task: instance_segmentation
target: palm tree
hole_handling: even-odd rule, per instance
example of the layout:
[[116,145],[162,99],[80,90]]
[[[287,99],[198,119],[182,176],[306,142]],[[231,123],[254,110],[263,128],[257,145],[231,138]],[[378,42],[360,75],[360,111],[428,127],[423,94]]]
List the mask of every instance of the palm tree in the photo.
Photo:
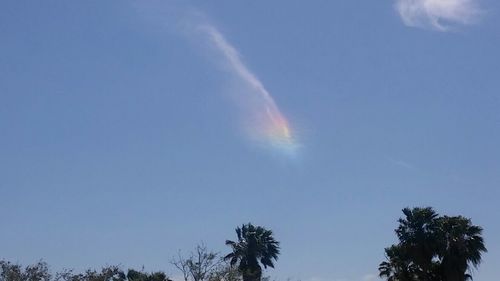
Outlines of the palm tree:
[[443,276],[443,280],[464,281],[468,279],[472,279],[470,274],[466,273],[472,267],[477,268],[481,261],[482,252],[487,252],[482,235],[482,228],[478,226],[472,225],[471,220],[460,216],[453,217],[443,216],[437,220],[439,227],[439,236],[440,246],[438,251],[438,255],[441,260],[441,271]]
[[405,217],[398,220],[400,225],[395,231],[405,252],[411,257],[414,265],[419,267],[420,270],[417,273],[419,279],[426,280],[431,280],[435,279],[435,271],[434,273],[435,264],[433,260],[437,249],[436,236],[437,229],[436,220],[438,215],[431,207],[421,208],[416,207],[412,209],[408,208],[402,209]]
[[399,245],[393,245],[385,250],[387,261],[382,262],[379,266],[379,277],[385,278],[389,281],[417,281],[417,271],[414,264],[411,261],[404,249],[404,248]]
[[269,267],[274,268],[274,264],[273,261],[276,261],[280,252],[279,242],[274,239],[272,231],[259,226],[254,226],[250,223],[249,223],[235,229],[237,235],[238,241],[236,242],[230,240],[226,240],[226,244],[232,248],[232,252],[225,256],[223,260],[229,260],[231,266],[235,266],[238,262],[238,269],[242,275],[244,281],[261,281],[262,272],[261,263],[265,268]]
[[481,261],[481,256],[486,250],[482,236],[482,228],[471,224],[471,220],[460,216],[440,216],[431,208],[407,208],[403,210],[406,218],[399,219],[399,227],[395,230],[400,242],[385,249],[387,260],[381,263],[379,267],[379,276],[391,281],[423,280],[428,281],[464,281],[472,278],[470,271],[471,267],[477,268]]

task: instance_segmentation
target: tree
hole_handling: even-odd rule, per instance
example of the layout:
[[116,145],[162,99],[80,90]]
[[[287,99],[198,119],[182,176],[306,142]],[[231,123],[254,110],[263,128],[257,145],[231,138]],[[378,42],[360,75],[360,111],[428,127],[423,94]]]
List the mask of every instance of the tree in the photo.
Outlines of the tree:
[[232,248],[232,252],[225,256],[223,259],[229,261],[231,266],[238,264],[238,269],[242,276],[244,281],[260,281],[262,276],[262,271],[261,264],[265,268],[269,267],[274,268],[274,264],[273,261],[276,261],[280,252],[279,242],[274,239],[272,231],[259,226],[254,226],[250,223],[248,223],[236,228],[236,232],[238,240],[237,242],[226,240],[226,244]]
[[238,269],[232,266],[226,262],[222,262],[217,268],[210,276],[209,281],[241,281],[241,274],[238,270]]
[[99,271],[93,269],[89,269],[82,273],[76,273],[71,269],[65,269],[52,276],[46,263],[42,261],[35,264],[24,267],[18,264],[14,264],[7,261],[0,260],[0,281],[173,281],[168,279],[165,273],[160,271],[150,273],[129,269],[127,274],[125,275],[124,271],[117,266],[105,266]]
[[171,264],[181,271],[184,281],[241,281],[241,275],[238,270],[232,267],[225,261],[221,258],[219,253],[211,251],[202,243],[202,244],[196,246],[195,250],[186,258],[179,252],[177,257],[175,257],[171,260]]
[[471,220],[461,216],[453,217],[444,216],[438,219],[440,244],[439,245],[438,256],[442,262],[441,267],[444,280],[450,280],[463,281],[468,279],[472,279],[471,275],[467,273],[471,266],[477,269],[482,259],[482,253],[487,251],[482,236],[482,228],[478,226],[472,225]]
[[23,275],[23,271],[22,267],[18,264],[13,264],[9,262],[5,261],[0,261],[0,281],[19,281],[23,280],[22,275]]
[[410,262],[406,253],[403,248],[398,245],[394,245],[385,249],[385,250],[388,261],[382,262],[379,266],[379,277],[385,278],[389,281],[418,281],[415,268]]
[[406,208],[402,210],[405,217],[398,220],[399,226],[395,231],[397,236],[400,241],[400,249],[399,254],[403,253],[407,258],[411,257],[412,261],[411,266],[413,266],[413,272],[419,280],[435,280],[435,271],[434,269],[436,265],[433,259],[437,249],[437,235],[436,237],[437,228],[436,219],[438,215],[431,207],[423,208],[417,208],[412,209]]
[[107,266],[98,271],[89,269],[82,273],[77,274],[73,273],[73,270],[65,270],[57,274],[54,281],[171,281],[164,272],[160,271],[149,273],[142,271],[144,270],[138,271],[133,269],[129,269],[126,275],[118,266]]
[[379,275],[389,281],[409,281],[414,280],[437,281],[464,281],[472,276],[468,273],[472,266],[477,268],[481,260],[481,254],[486,251],[483,239],[481,236],[482,228],[472,225],[471,220],[460,216],[453,217],[445,216],[440,216],[430,207],[424,208],[402,209],[405,217],[398,220],[399,226],[395,231],[400,243],[385,249],[387,261],[382,262],[379,267]]
[[211,279],[216,275],[220,275],[218,271],[221,270],[222,265],[223,261],[217,253],[208,250],[206,246],[202,243],[201,245],[197,245],[195,249],[188,258],[183,257],[179,251],[177,258],[172,259],[171,263],[180,270],[183,275],[184,281],[207,281]]
[[105,266],[100,271],[92,270],[94,269],[89,269],[82,273],[75,274],[71,269],[60,272],[56,274],[55,281],[127,281],[125,273],[117,266]]
[[29,265],[24,268],[21,265],[1,260],[0,263],[0,281],[50,281],[52,277],[46,263],[42,261],[40,261],[33,265]]
[[165,273],[160,271],[151,273],[146,273],[141,271],[137,271],[132,269],[129,269],[127,273],[127,280],[130,281],[172,281],[167,277]]

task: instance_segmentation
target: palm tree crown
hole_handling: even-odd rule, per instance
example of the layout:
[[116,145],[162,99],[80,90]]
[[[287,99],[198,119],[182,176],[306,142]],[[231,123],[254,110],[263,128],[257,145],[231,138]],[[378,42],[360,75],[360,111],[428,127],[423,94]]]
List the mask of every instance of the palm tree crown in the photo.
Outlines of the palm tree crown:
[[442,262],[442,272],[446,280],[465,280],[471,278],[470,274],[465,274],[471,267],[477,268],[481,262],[482,257],[482,253],[487,252],[482,235],[482,228],[472,224],[470,219],[460,216],[454,217],[444,216],[438,219],[439,231],[439,237],[441,238],[440,245],[438,252],[439,257]]
[[400,243],[385,249],[387,260],[381,263],[379,267],[379,275],[389,281],[427,280],[432,281],[464,281],[471,278],[470,270],[472,266],[477,268],[481,261],[482,253],[487,252],[482,236],[482,227],[473,225],[470,219],[459,216],[440,216],[431,208],[405,208],[403,212],[406,218],[399,219],[399,226],[395,231]]
[[274,268],[274,261],[278,260],[279,250],[279,242],[274,239],[272,231],[259,226],[254,226],[250,223],[248,223],[236,228],[236,232],[238,240],[237,242],[229,240],[226,240],[226,244],[232,248],[232,252],[225,256],[224,259],[230,261],[231,267],[238,263],[238,269],[242,274],[245,281],[251,281],[260,280],[261,276],[261,270],[260,263],[266,268],[269,267]]

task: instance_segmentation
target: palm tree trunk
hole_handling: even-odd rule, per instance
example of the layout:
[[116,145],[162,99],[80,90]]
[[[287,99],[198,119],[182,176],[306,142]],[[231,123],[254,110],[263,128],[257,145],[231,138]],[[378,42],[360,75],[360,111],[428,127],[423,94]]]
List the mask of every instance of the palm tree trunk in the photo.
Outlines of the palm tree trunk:
[[262,271],[259,265],[257,267],[245,269],[242,273],[243,281],[261,281]]

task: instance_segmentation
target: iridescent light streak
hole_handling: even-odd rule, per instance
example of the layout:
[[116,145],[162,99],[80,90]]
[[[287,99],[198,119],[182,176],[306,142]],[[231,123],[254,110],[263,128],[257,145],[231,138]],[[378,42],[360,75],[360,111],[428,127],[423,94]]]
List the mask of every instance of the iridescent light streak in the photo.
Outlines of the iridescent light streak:
[[288,121],[280,111],[273,98],[261,82],[248,68],[242,61],[238,52],[213,25],[203,25],[199,28],[208,35],[213,44],[222,54],[226,60],[228,65],[236,75],[250,87],[253,97],[254,102],[248,102],[251,111],[253,122],[249,122],[251,128],[247,128],[253,138],[260,142],[269,144],[273,148],[278,149],[291,155],[295,154],[298,147],[298,144]]

